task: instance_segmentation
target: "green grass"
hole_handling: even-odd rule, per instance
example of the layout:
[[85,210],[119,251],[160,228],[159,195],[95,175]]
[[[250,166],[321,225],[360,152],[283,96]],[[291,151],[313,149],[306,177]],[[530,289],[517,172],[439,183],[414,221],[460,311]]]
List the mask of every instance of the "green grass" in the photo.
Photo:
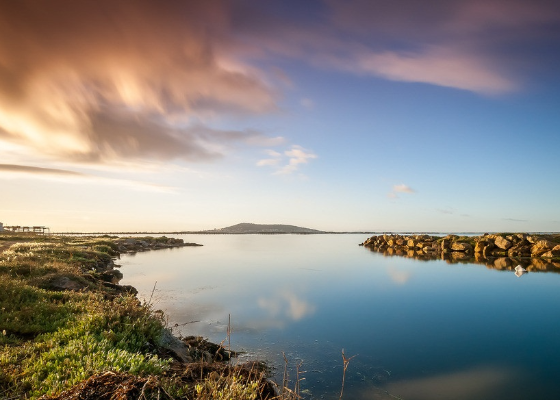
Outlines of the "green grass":
[[[209,364],[198,362],[181,366],[178,370],[171,360],[157,357],[159,341],[165,325],[163,313],[154,311],[149,305],[143,304],[134,296],[123,294],[98,279],[99,272],[118,254],[118,247],[111,237],[96,238],[28,236],[27,241],[14,244],[0,255],[0,398],[15,399],[37,399],[42,396],[55,396],[68,389],[80,390],[76,384],[92,384],[95,395],[110,390],[112,398],[121,398],[128,389],[136,391],[136,398],[155,399],[184,399],[195,400],[218,399],[257,400],[268,385],[263,371],[249,371],[219,363]],[[63,276],[81,284],[82,289],[78,291],[55,291],[49,282]],[[285,400],[299,398],[287,389],[281,398]],[[0,236],[0,240],[14,240],[14,235]],[[127,382],[133,386],[121,387],[117,382]],[[150,240],[166,242],[168,238],[157,238]]]
[[[122,295],[115,296],[99,282],[91,278],[95,269],[111,261],[111,255],[117,254],[115,244],[106,240],[75,241],[68,244],[68,239],[45,242],[41,237],[39,242],[14,244],[0,256],[0,398],[15,396],[36,398],[44,394],[55,394],[94,374],[106,371],[127,372],[133,374],[145,374],[160,373],[167,368],[169,361],[150,354],[164,327],[163,317],[141,303],[134,297]],[[86,284],[86,290],[78,292],[49,290],[43,287],[52,276],[65,276],[74,278]]]

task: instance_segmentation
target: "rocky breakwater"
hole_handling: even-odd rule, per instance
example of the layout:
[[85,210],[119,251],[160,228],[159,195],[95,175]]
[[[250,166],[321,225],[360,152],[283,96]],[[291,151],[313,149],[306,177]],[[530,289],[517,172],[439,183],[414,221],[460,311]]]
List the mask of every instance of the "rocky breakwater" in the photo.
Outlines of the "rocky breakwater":
[[449,235],[445,236],[385,234],[371,237],[360,244],[372,251],[381,253],[388,256],[392,255],[409,257],[422,260],[437,259],[445,260],[450,263],[459,262],[470,262],[484,264],[490,268],[501,269],[511,269],[517,265],[521,265],[530,270],[560,270],[560,234],[537,234],[514,233],[510,234],[486,234],[479,236],[467,236]]
[[183,239],[175,238],[168,238],[164,236],[162,237],[133,237],[121,238],[114,240],[118,247],[118,251],[121,253],[133,253],[154,250],[182,247],[191,246],[203,246],[195,243],[185,243]]

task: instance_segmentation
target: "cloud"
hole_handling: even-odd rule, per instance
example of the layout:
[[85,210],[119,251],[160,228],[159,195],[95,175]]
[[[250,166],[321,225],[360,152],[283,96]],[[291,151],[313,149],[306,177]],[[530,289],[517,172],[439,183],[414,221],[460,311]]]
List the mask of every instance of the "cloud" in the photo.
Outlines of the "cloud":
[[64,181],[74,183],[82,183],[86,182],[96,184],[106,185],[143,191],[172,193],[176,191],[174,187],[148,182],[129,179],[111,178],[68,170],[55,168],[47,168],[32,166],[9,164],[0,164],[0,176],[10,178],[25,176],[32,179],[40,177],[42,180],[46,179],[56,181]]
[[288,175],[297,171],[302,164],[307,164],[311,160],[317,158],[317,155],[313,152],[305,149],[298,145],[293,145],[290,149],[280,153],[272,150],[268,150],[267,153],[271,158],[262,159],[257,162],[256,166],[270,166],[276,168],[275,175]]
[[67,170],[29,166],[9,164],[0,164],[0,172],[22,173],[31,174],[37,174],[41,175],[45,174],[50,175],[81,176],[85,176],[87,175],[78,172]]
[[147,1],[131,1],[115,2],[104,0],[88,3],[59,0],[50,1],[48,12],[30,1],[0,3],[0,125],[1,139],[22,144],[36,154],[47,154],[60,159],[95,162],[123,159],[181,159],[194,161],[211,160],[223,154],[223,150],[236,141],[252,145],[269,141],[261,132],[213,130],[205,121],[229,115],[261,114],[275,110],[277,93],[260,71],[236,59],[228,33],[229,4],[221,1],[197,2],[168,1],[163,6]]
[[501,218],[506,221],[521,222],[529,222],[526,220],[522,219],[506,218]]
[[394,192],[407,193],[415,193],[415,190],[404,184],[398,184],[400,185],[395,185],[393,186],[393,190]]
[[415,190],[404,184],[393,185],[393,190],[387,194],[387,198],[388,197],[392,199],[397,199],[400,197],[396,194],[399,193],[405,193],[412,194],[416,192]]
[[300,99],[300,105],[304,108],[310,110],[314,108],[315,106],[315,102],[312,100],[308,98],[304,98]]
[[486,94],[498,94],[510,92],[517,89],[517,84],[503,75],[500,71],[484,64],[484,61],[471,55],[445,48],[424,48],[414,52],[405,52],[399,53],[395,52],[369,53],[357,55],[357,61],[351,67],[359,72],[370,73],[390,80],[425,83],[465,90]]
[[[551,28],[560,22],[560,6],[545,0],[530,2],[522,0],[477,0],[446,2],[442,0],[377,2],[365,0],[353,0],[345,1],[327,0],[306,7],[297,17],[280,7],[257,7],[251,11],[259,16],[244,19],[243,33],[247,43],[252,44],[253,57],[267,58],[272,54],[306,61],[317,67],[405,82],[417,82],[469,91],[485,95],[499,95],[522,89],[526,83],[524,77],[532,68],[546,68],[559,60],[552,50],[560,37],[560,31]],[[314,15],[313,19],[306,19],[304,15]],[[285,2],[287,10],[290,2]]]
[[[162,160],[211,161],[226,154],[238,145],[271,147],[284,143],[284,139],[245,129],[230,130],[222,128],[229,119],[277,112],[282,89],[293,85],[292,80],[274,63],[288,58],[322,68],[404,82],[418,82],[487,94],[499,94],[521,89],[522,77],[534,64],[557,65],[556,52],[550,51],[558,40],[560,31],[550,28],[560,23],[560,8],[552,2],[512,0],[442,2],[438,0],[381,2],[362,0],[312,2],[305,5],[289,1],[273,6],[266,2],[246,2],[215,0],[202,2],[171,0],[161,4],[146,0],[79,2],[68,0],[49,0],[48,12],[31,0],[0,2],[0,141],[25,148],[29,154],[76,162],[106,163],[125,160]],[[293,156],[278,174],[290,174],[315,156],[311,153]],[[314,103],[304,97],[299,105],[310,109]]]
[[[357,73],[366,73],[397,81],[420,82],[466,90],[484,94],[500,94],[518,90],[523,86],[522,76],[535,64],[548,65],[558,58],[550,53],[536,53],[541,46],[558,42],[560,31],[550,29],[560,21],[560,6],[546,0],[527,2],[523,0],[475,0],[448,2],[437,0],[418,2],[405,0],[381,3],[364,0],[351,0],[344,2],[327,0],[334,26],[354,39],[355,46],[347,57],[357,62],[336,63],[344,58],[337,56],[331,61],[340,68],[352,66]],[[372,40],[363,40],[368,37]]]

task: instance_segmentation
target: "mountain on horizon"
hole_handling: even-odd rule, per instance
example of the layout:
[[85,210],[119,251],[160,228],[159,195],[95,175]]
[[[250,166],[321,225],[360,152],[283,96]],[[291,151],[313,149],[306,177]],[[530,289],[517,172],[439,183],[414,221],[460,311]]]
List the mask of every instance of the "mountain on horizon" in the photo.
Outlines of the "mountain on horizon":
[[309,233],[323,233],[323,231],[290,225],[274,224],[264,224],[244,223],[240,223],[235,225],[211,231],[214,232],[236,234],[265,233],[276,233],[280,234],[287,233],[296,233],[300,234]]

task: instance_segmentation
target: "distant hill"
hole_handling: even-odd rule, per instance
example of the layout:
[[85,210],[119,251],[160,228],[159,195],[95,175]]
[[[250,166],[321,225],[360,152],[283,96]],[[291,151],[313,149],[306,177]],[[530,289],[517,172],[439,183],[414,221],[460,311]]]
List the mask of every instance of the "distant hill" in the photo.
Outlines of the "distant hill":
[[283,234],[292,233],[301,234],[324,233],[323,231],[295,226],[291,225],[271,224],[240,223],[229,227],[208,231],[213,233],[238,234],[251,234],[258,233]]

